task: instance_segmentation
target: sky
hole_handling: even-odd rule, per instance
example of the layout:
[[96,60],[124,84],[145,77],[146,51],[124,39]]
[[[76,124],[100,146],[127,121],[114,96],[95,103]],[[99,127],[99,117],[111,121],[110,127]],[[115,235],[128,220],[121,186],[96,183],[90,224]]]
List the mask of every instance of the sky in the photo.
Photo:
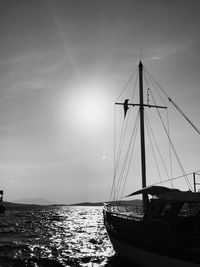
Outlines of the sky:
[[[72,203],[86,201],[105,201],[109,199],[113,176],[113,104],[141,59],[145,67],[173,97],[193,121],[200,127],[199,115],[200,111],[200,18],[199,14],[200,2],[196,0],[173,0],[167,1],[159,0],[55,0],[0,0],[0,107],[0,182],[6,201],[13,201],[24,198],[44,198],[56,203]],[[192,130],[190,140],[192,144],[179,142],[180,151],[188,172],[200,169],[199,162],[200,140],[198,135]],[[176,133],[180,142],[185,132],[182,130]],[[194,157],[186,157],[189,152],[193,153]]]

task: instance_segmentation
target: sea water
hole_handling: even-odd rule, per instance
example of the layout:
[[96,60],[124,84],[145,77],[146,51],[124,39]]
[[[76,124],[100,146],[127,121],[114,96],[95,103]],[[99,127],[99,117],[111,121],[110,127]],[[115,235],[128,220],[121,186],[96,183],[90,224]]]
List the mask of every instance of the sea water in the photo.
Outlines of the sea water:
[[79,267],[97,267],[95,266],[113,267],[128,266],[128,264],[116,256],[110,242],[103,224],[102,207],[83,207],[55,206],[51,207],[23,206],[17,206],[7,210],[4,215],[0,215],[0,266],[21,267],[25,266],[42,267],[49,267],[53,266],[58,267],[66,266]]

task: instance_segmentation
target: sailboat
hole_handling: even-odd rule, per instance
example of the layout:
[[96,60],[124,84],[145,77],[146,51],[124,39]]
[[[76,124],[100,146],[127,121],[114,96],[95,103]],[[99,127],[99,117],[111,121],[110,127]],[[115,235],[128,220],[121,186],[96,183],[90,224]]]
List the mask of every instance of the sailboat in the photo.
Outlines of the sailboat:
[[5,212],[5,207],[3,203],[3,190],[0,190],[0,214]]
[[[144,68],[141,60],[137,68],[138,72],[139,103],[130,103],[129,98],[122,102],[116,102],[115,105],[122,105],[124,112],[124,118],[127,119],[127,114],[131,108],[138,108],[138,122],[140,135],[139,139],[141,179],[142,187],[139,189],[129,193],[126,197],[141,196],[141,200],[123,200],[123,195],[119,201],[116,196],[120,185],[124,188],[122,180],[116,183],[116,174],[118,170],[120,178],[124,170],[126,177],[125,164],[121,165],[122,172],[119,169],[119,165],[114,170],[114,179],[111,196],[114,197],[103,207],[104,224],[113,247],[117,255],[141,266],[147,267],[151,266],[158,267],[167,267],[171,266],[182,267],[195,267],[200,266],[200,194],[197,190],[197,176],[200,175],[199,171],[191,172],[195,186],[189,190],[181,190],[174,187],[173,181],[180,177],[165,179],[171,182],[171,187],[165,186],[160,182],[147,186],[147,173],[145,135],[145,110],[156,109],[160,117],[160,109],[166,109],[167,107],[163,105],[158,105],[154,102],[150,104],[149,92],[150,88],[147,88],[147,96],[145,99],[143,86],[144,76]],[[186,115],[165,91],[163,91],[169,100],[199,134],[200,132],[195,125]],[[166,133],[171,147],[174,151],[174,147],[165,126]],[[131,140],[127,147],[132,158],[132,153],[130,148]],[[187,175],[184,173],[183,178],[188,181]],[[124,133],[122,133],[120,140],[124,139]],[[121,154],[122,149],[120,145],[118,150]],[[126,166],[130,167],[130,159]],[[128,159],[127,153],[124,158]],[[119,161],[120,155],[115,162]],[[137,206],[133,204],[137,202]]]

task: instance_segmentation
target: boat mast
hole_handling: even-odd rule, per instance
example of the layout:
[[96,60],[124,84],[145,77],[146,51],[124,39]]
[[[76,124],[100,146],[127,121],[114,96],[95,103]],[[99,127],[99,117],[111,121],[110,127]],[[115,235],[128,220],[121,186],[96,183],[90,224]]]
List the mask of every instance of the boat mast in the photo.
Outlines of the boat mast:
[[[139,89],[140,107],[139,109],[140,113],[140,130],[141,148],[141,165],[142,183],[142,188],[146,187],[146,165],[145,146],[145,138],[144,119],[144,112],[143,93],[143,66],[140,60],[139,67]],[[144,211],[145,211],[148,205],[148,196],[147,194],[143,194],[143,207]]]
[[[146,186],[146,165],[145,146],[145,136],[144,117],[144,107],[153,108],[164,108],[164,109],[168,108],[164,106],[150,105],[149,102],[146,104],[144,104],[143,93],[143,66],[141,62],[140,60],[139,65],[139,104],[131,103],[129,103],[129,99],[125,99],[124,103],[117,102],[114,104],[118,105],[122,105],[124,108],[124,118],[126,115],[126,113],[130,106],[134,107],[137,106],[139,107],[140,117],[140,130],[141,148],[141,166],[142,184],[142,188],[145,188]],[[147,208],[149,203],[148,195],[146,194],[144,194],[142,195],[143,199],[143,209],[145,212]]]

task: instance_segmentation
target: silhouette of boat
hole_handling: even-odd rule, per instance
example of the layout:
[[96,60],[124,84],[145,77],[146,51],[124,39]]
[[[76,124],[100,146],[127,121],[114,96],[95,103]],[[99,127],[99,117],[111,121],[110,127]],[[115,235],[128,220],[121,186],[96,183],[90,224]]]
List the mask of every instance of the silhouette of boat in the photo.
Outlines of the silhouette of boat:
[[[134,201],[122,201],[124,186],[124,181],[126,180],[132,161],[132,154],[134,150],[130,146],[135,144],[136,134],[129,135],[131,141],[125,144],[128,152],[124,156],[124,160],[122,164],[119,163],[123,157],[122,148],[122,143],[125,143],[125,133],[122,131],[119,139],[118,154],[115,160],[114,178],[111,195],[111,201],[103,207],[104,223],[115,252],[120,256],[142,266],[167,267],[172,266],[191,267],[200,266],[200,193],[195,191],[198,184],[196,180],[199,171],[191,173],[193,176],[194,186],[193,190],[183,191],[174,188],[174,181],[181,177],[167,179],[163,182],[172,182],[172,188],[157,184],[150,186],[146,186],[146,160],[145,131],[148,126],[148,120],[145,125],[146,109],[155,109],[160,117],[160,109],[166,109],[166,106],[157,105],[155,100],[151,106],[150,102],[151,88],[147,89],[146,105],[144,102],[144,97],[143,82],[146,77],[144,77],[144,69],[146,74],[146,70],[140,61],[138,68],[139,86],[139,104],[130,103],[128,98],[123,102],[117,102],[116,105],[122,105],[124,109],[124,121],[128,120],[127,116],[129,108],[139,108],[137,120],[140,130],[140,152],[142,189],[136,191],[128,195],[128,197],[133,196],[142,195],[142,206],[133,206]],[[174,101],[166,93],[162,87],[150,76],[153,84],[161,89],[163,93],[193,127],[199,135],[199,130]],[[163,124],[165,132],[170,145],[176,156],[178,163],[180,163],[166,126]],[[191,185],[187,175],[183,172],[183,176],[190,187]],[[127,126],[123,124],[125,132],[127,130]],[[134,133],[137,126],[132,127]],[[117,199],[121,192],[121,200]],[[158,162],[156,166],[160,167]],[[152,99],[155,99],[152,94]]]
[[3,203],[3,190],[0,190],[0,213],[4,213],[5,211],[5,207]]

